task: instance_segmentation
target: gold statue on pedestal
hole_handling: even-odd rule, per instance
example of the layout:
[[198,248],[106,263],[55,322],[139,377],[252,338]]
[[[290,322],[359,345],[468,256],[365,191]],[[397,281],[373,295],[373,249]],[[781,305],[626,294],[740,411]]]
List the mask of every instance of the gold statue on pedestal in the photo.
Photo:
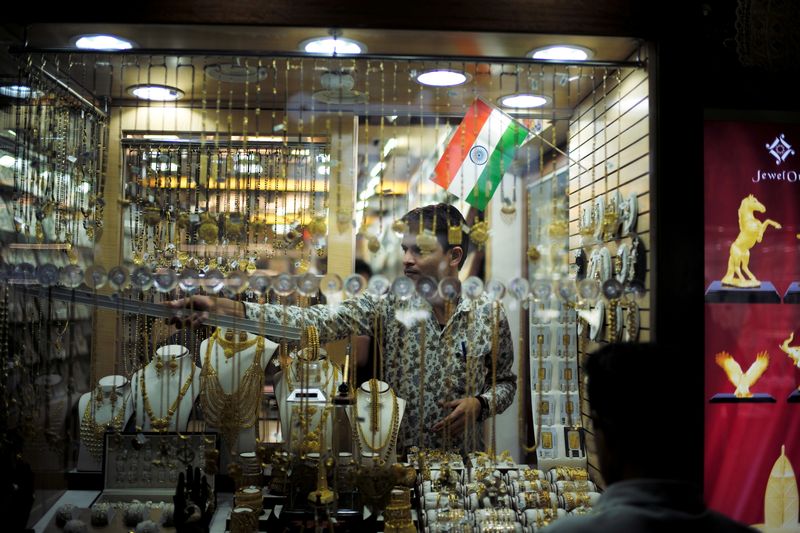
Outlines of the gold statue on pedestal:
[[780,224],[770,219],[762,222],[754,217],[754,212],[764,213],[766,209],[752,194],[743,199],[738,210],[738,217],[740,233],[731,245],[727,271],[721,282],[725,285],[742,288],[753,288],[758,287],[762,284],[752,273],[748,267],[750,256],[750,249],[757,243],[761,242],[767,226],[772,226],[778,229],[783,228]]
[[800,526],[798,522],[800,502],[796,478],[791,464],[785,454],[785,446],[781,446],[781,454],[772,467],[764,496],[764,523],[753,525],[765,533],[795,533],[800,530]]
[[792,342],[794,337],[793,331],[788,338],[778,347],[791,358],[795,366],[800,367],[800,345],[796,346],[789,346]]
[[737,398],[749,398],[753,396],[749,389],[761,376],[767,368],[769,361],[769,354],[765,351],[761,352],[757,355],[756,359],[744,374],[739,364],[729,353],[723,351],[717,354],[715,358],[717,363],[725,372],[730,382],[736,387],[734,395]]

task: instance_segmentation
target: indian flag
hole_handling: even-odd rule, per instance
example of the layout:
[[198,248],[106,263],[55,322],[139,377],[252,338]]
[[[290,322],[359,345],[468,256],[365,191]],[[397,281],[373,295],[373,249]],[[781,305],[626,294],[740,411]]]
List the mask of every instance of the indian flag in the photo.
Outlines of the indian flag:
[[513,159],[517,149],[528,138],[530,131],[503,112],[479,98],[474,101],[459,126],[453,134],[434,171],[435,175],[431,179],[436,183],[458,197],[466,195],[465,201],[480,210],[484,211]]

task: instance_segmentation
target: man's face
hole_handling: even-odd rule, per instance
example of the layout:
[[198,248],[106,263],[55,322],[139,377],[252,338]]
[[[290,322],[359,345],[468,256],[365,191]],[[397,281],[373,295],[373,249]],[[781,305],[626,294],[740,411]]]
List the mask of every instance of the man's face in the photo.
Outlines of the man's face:
[[446,253],[437,239],[435,250],[431,252],[423,254],[416,243],[416,234],[405,234],[402,242],[404,275],[415,282],[424,276],[428,276],[438,281],[449,275],[453,275],[452,254],[453,248]]

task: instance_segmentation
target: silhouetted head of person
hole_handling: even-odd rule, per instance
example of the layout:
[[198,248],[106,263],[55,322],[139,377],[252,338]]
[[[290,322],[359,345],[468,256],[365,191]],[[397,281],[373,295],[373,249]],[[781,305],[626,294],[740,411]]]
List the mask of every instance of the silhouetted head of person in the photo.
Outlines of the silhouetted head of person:
[[683,418],[681,407],[685,403],[675,396],[687,392],[681,378],[682,373],[672,351],[652,343],[620,343],[605,345],[587,357],[584,369],[599,468],[607,485],[624,479],[647,478],[672,479],[687,479],[687,454],[696,444],[689,429],[691,422]]

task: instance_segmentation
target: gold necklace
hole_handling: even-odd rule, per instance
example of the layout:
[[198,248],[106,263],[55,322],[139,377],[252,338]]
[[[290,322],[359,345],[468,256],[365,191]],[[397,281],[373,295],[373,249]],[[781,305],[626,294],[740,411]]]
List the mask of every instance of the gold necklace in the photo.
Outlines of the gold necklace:
[[261,337],[256,336],[251,339],[244,342],[226,340],[224,337],[219,335],[219,329],[217,329],[212,336],[214,337],[219,346],[223,349],[225,358],[230,359],[238,353],[247,349],[255,345]]
[[105,424],[97,423],[91,412],[93,398],[89,397],[80,425],[80,432],[81,440],[84,444],[92,457],[99,461],[102,459],[103,451],[103,439],[106,431],[110,430],[120,432],[125,418],[126,406],[123,400],[122,407],[115,416]]
[[215,340],[220,340],[213,334],[207,343],[206,356],[200,376],[201,380],[201,389],[200,398],[204,415],[209,425],[219,428],[224,440],[233,453],[234,449],[231,445],[234,441],[237,432],[254,426],[257,420],[258,408],[260,404],[264,373],[260,363],[264,348],[264,337],[256,336],[257,346],[253,361],[240,380],[237,390],[229,394],[225,393],[219,381],[217,374],[211,363],[211,354],[213,350]]
[[143,369],[140,375],[140,385],[142,393],[143,406],[150,421],[152,430],[159,433],[167,432],[169,428],[171,418],[177,410],[180,403],[187,392],[193,381],[194,373],[193,368],[190,372],[189,377],[179,391],[179,393],[167,411],[167,415],[163,417],[156,417],[150,404],[146,388],[145,371]]
[[[379,462],[382,464],[386,462],[393,448],[392,443],[397,441],[396,440],[399,429],[399,407],[396,395],[392,389],[388,388],[392,398],[392,410],[391,431],[387,433],[385,440],[377,446],[372,446],[371,439],[367,438],[359,421],[358,412],[358,401],[354,405],[354,420],[358,435],[354,429],[354,441],[358,449],[359,455],[361,454],[360,445],[363,442],[373,453],[380,453]],[[377,402],[373,402],[375,405],[372,410],[373,421],[377,418]]]
[[299,431],[303,431],[304,435],[298,450],[301,455],[313,452],[320,453],[322,446],[321,440],[322,436],[322,430],[325,426],[329,412],[328,406],[322,406],[322,414],[319,422],[314,430],[309,430],[311,417],[315,415],[317,411],[317,407],[312,405],[303,406],[293,406],[293,415],[297,416],[299,420]]

